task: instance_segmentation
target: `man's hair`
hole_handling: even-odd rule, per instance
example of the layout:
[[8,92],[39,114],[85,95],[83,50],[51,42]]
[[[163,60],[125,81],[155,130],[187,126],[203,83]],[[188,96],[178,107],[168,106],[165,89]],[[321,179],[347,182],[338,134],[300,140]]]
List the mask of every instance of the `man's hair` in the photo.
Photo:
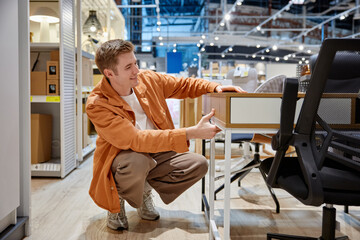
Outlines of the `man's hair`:
[[115,67],[117,64],[117,57],[121,54],[132,52],[134,51],[134,46],[131,42],[120,39],[113,39],[115,40],[110,40],[104,43],[100,46],[96,52],[95,61],[96,64],[101,73],[103,74],[104,69],[110,69],[114,71],[116,75],[117,73]]

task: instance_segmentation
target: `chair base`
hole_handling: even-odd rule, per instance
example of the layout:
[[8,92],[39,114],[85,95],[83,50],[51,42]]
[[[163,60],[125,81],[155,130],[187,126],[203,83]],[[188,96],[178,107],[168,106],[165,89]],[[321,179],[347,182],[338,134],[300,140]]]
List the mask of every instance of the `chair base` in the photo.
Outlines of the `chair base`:
[[[268,233],[267,236],[267,240],[275,239],[282,240],[328,240],[321,237],[318,238],[303,236],[290,235],[282,234]],[[334,240],[346,240],[350,239],[346,236],[342,236],[340,237],[332,239]]]
[[345,240],[350,239],[346,236],[342,236],[337,238],[335,238],[336,215],[336,209],[332,207],[332,204],[328,204],[323,207],[322,234],[322,236],[317,238],[311,237],[302,236],[290,235],[274,233],[268,233],[267,236],[267,240],[273,239],[284,240],[336,240],[334,239],[341,240]]

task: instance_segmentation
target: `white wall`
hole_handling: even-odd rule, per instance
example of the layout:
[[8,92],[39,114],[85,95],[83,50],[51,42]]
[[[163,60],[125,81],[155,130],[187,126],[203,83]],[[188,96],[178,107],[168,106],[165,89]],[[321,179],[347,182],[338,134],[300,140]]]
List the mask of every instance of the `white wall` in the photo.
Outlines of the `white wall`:
[[266,65],[266,79],[268,79],[274,76],[282,74],[289,78],[296,77],[296,74],[297,64],[289,64],[275,63],[271,63]]
[[19,117],[19,55],[18,46],[19,42],[18,13],[18,1],[8,0],[2,0],[0,3],[0,27],[1,31],[0,44],[0,50],[1,54],[0,63],[1,80],[2,86],[0,89],[0,131],[1,135],[0,142],[0,222],[20,205],[20,162]]

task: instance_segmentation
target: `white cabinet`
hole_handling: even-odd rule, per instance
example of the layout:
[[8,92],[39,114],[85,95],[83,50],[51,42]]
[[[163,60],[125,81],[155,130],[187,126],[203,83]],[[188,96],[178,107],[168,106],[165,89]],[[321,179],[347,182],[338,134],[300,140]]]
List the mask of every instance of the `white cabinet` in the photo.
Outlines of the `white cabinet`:
[[[53,117],[53,122],[52,155],[54,159],[44,163],[35,164],[31,166],[31,176],[50,176],[63,178],[77,166],[76,156],[75,135],[76,131],[75,118],[76,114],[75,107],[75,73],[76,69],[75,64],[75,35],[74,0],[60,0],[58,3],[58,9],[60,21],[59,26],[59,43],[31,43],[30,48],[30,52],[41,52],[44,56],[53,50],[59,49],[59,70],[60,96],[31,96],[31,113],[51,114]],[[46,6],[47,2],[41,2]],[[46,69],[39,69],[42,71],[46,71]]]

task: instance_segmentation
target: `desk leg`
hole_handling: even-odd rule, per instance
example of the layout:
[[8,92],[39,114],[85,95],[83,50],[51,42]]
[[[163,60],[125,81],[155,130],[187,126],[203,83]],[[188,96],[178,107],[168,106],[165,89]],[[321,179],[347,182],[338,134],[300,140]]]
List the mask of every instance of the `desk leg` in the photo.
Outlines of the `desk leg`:
[[224,190],[225,188],[224,197],[224,238],[225,240],[229,240],[230,238],[230,182],[231,162],[231,129],[226,129],[225,132],[225,177]]
[[210,154],[209,175],[209,224],[209,239],[211,240],[216,239],[220,239],[217,227],[216,226],[214,218],[214,200],[215,180],[215,142],[214,138],[212,138],[210,144]]

